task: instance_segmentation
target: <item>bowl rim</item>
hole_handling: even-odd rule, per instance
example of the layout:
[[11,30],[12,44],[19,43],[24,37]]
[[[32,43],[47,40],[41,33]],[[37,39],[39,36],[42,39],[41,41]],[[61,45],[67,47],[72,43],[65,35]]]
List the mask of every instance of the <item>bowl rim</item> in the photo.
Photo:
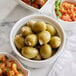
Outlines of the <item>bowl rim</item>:
[[54,58],[59,54],[60,54],[64,51],[59,52],[59,51],[53,56],[47,59],[39,61],[29,59],[24,57],[17,51],[16,47],[14,47],[14,44],[12,40],[12,37],[14,29],[19,25],[16,24],[18,24],[24,20],[25,19],[31,17],[29,18],[38,16],[42,17],[45,17],[50,19],[57,23],[58,25],[61,29],[63,33],[63,42],[61,48],[58,50],[63,50],[63,49],[65,46],[66,38],[65,33],[62,27],[61,25],[60,27],[60,23],[59,23],[54,19],[51,17],[45,15],[37,14],[33,14],[35,15],[31,15],[24,17],[15,23],[11,31],[10,36],[10,42],[14,53],[21,59],[25,61],[26,60],[30,62],[34,62],[34,63],[38,62],[39,63],[43,63],[53,59]]
[[[55,0],[53,4],[53,12],[54,18],[61,22],[65,23],[69,23],[67,24],[72,23],[70,24],[75,23],[76,23],[76,21],[68,22],[70,21],[65,21],[59,18],[58,19],[55,13],[55,4],[56,0]],[[66,0],[62,1],[63,2]]]
[[19,61],[19,60],[15,58],[17,57],[15,57],[9,53],[5,52],[0,52],[0,54],[4,55],[4,54],[9,56],[7,57],[11,57],[11,58],[15,60],[13,61],[17,61],[20,66],[25,70],[28,72],[28,76],[30,76],[30,70],[26,69]]

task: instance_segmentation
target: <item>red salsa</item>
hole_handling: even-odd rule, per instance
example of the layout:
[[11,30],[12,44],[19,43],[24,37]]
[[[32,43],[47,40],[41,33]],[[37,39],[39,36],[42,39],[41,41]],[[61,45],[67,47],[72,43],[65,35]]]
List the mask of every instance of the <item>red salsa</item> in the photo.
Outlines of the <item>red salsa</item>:
[[61,17],[59,18],[65,21],[72,22],[72,21],[76,21],[76,5],[72,3],[65,1],[66,2],[62,2],[60,6]]
[[45,4],[47,0],[21,0],[27,4],[39,9]]
[[7,56],[0,56],[0,76],[25,76],[23,72],[22,72],[20,68],[17,67],[17,65],[14,61],[14,60],[9,61]]

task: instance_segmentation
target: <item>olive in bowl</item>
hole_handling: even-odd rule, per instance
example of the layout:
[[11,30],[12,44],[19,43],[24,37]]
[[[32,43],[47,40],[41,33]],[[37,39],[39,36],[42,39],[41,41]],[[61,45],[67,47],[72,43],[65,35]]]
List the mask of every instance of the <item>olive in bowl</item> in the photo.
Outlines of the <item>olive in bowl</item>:
[[[59,23],[58,23],[53,19],[47,16],[37,14],[35,15],[31,15],[23,18],[15,24],[11,32],[10,37],[11,46],[12,46],[14,52],[18,58],[23,64],[33,68],[40,68],[48,65],[49,64],[51,65],[63,51],[63,50],[65,43],[65,34],[63,29],[60,25]],[[32,31],[33,32],[27,35],[28,36],[23,36],[24,40],[24,47],[22,47],[19,51],[18,48],[16,47],[15,38],[18,34],[22,34],[21,31],[20,31],[22,27],[23,27],[25,26],[29,26]],[[35,32],[35,30],[34,32],[32,28],[35,24],[36,23],[40,21],[41,23],[41,21],[44,22],[44,25],[42,25],[42,28],[45,24],[46,28],[46,29],[39,31]],[[35,35],[35,39],[34,40],[36,39],[35,43],[36,41],[35,45],[31,46],[26,44],[28,43],[27,42],[26,38],[29,39],[27,38],[29,35],[33,35],[31,34]],[[51,41],[52,37],[53,37],[55,36],[59,37],[60,41],[61,41],[57,48],[52,47],[52,43]],[[47,24],[51,25],[54,29],[54,34],[52,35],[47,28]],[[30,20],[33,20],[32,24],[33,23],[31,27],[28,22],[32,21]],[[46,42],[41,44],[40,45],[40,40],[42,40],[44,42]],[[29,38],[32,39],[32,42],[34,37],[32,36]],[[54,53],[54,49],[56,49],[56,53]],[[39,35],[42,33],[42,34],[40,37]],[[47,32],[46,34],[43,32]],[[45,36],[44,37],[44,38],[41,37]],[[29,53],[28,51],[29,49]]]

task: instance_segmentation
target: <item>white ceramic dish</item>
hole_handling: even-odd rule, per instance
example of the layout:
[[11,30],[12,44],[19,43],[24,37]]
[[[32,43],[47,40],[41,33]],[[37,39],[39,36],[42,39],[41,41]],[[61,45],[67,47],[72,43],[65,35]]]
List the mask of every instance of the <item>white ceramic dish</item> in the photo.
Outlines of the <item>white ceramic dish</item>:
[[41,10],[48,4],[49,0],[43,5],[44,6],[39,9],[33,7],[27,4],[20,0],[16,0],[20,5],[34,12],[37,11],[35,12],[39,12]]
[[30,75],[30,71],[24,68],[22,65],[15,57],[8,53],[4,52],[0,52],[0,55],[4,55],[8,57],[8,60],[12,60],[17,64],[18,68],[20,68],[23,72],[25,76],[29,76]]
[[[53,10],[52,9],[53,13],[52,13],[54,16],[54,18],[61,22],[61,23],[67,23],[68,25],[69,23],[76,23],[76,21],[73,21],[73,22],[63,21],[63,20],[61,20],[60,18],[57,18],[56,13],[55,13],[55,1],[53,5]],[[67,1],[76,4],[76,1],[75,0],[62,0],[62,2]],[[56,0],[55,0],[56,1]]]
[[[51,65],[63,51],[63,50],[65,43],[65,34],[63,29],[59,23],[54,20],[54,19],[47,16],[36,14],[35,15],[31,15],[23,18],[16,23],[13,28],[10,35],[10,42],[13,49],[13,51],[19,59],[23,64],[29,66],[33,68],[38,68],[46,66],[49,64]],[[25,23],[29,21],[30,20],[42,20],[53,25],[57,31],[62,40],[62,43],[60,47],[55,55],[45,60],[37,61],[28,59],[24,57],[20,54],[16,48],[14,43],[14,39],[20,28],[25,24],[27,24]]]

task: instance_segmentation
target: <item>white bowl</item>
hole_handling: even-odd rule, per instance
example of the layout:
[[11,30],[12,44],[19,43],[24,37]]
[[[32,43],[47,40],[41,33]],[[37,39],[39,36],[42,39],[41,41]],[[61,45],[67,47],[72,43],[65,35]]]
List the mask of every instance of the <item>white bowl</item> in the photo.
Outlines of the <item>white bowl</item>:
[[42,10],[48,3],[50,0],[49,0],[39,9],[36,8],[27,4],[21,0],[16,0],[20,5],[34,12],[38,12]]
[[20,68],[22,70],[25,75],[26,76],[30,76],[30,71],[29,70],[24,68],[22,65],[15,57],[8,53],[4,52],[0,52],[0,57],[2,55],[7,56],[9,61],[13,60],[17,65],[19,69]]
[[[57,21],[52,18],[47,16],[36,14],[35,15],[31,15],[23,18],[16,23],[13,28],[10,35],[10,42],[14,52],[19,59],[23,64],[33,68],[38,68],[46,66],[49,64],[51,65],[58,57],[63,51],[63,50],[65,43],[65,34],[63,29],[59,23],[57,22],[55,22]],[[42,20],[53,25],[57,31],[62,40],[61,46],[60,47],[55,55],[45,60],[37,61],[28,59],[24,57],[20,54],[16,48],[15,44],[14,43],[14,39],[17,33],[24,24],[27,24],[25,23],[29,21],[30,20]]]
[[[53,12],[52,13],[55,19],[56,19],[60,22],[62,23],[66,23],[68,26],[71,22],[71,24],[76,23],[76,21],[69,22],[67,21],[62,20],[59,18],[57,18],[57,16],[55,12],[55,1],[57,0],[55,0],[53,4],[52,10]],[[74,0],[62,0],[62,2],[66,1],[76,4],[76,1]]]

